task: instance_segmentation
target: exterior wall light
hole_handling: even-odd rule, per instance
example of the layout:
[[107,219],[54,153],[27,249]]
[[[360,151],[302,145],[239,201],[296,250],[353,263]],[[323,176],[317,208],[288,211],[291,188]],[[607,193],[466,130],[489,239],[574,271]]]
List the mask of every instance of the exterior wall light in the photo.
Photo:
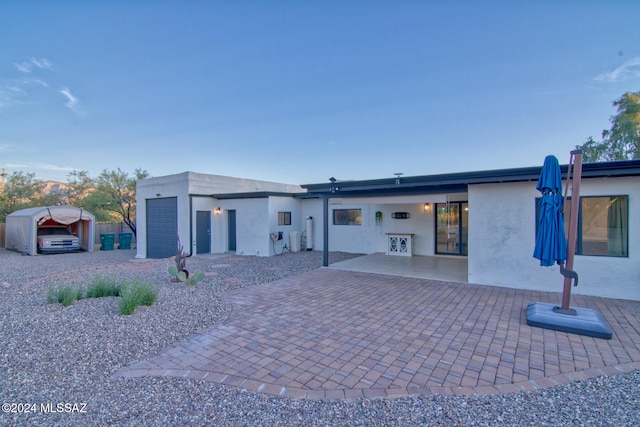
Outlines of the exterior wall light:
[[425,214],[426,213],[430,213],[431,211],[431,204],[429,203],[425,203],[423,209]]
[[214,215],[218,216],[221,215],[222,211],[223,210],[219,207],[218,207],[214,209]]

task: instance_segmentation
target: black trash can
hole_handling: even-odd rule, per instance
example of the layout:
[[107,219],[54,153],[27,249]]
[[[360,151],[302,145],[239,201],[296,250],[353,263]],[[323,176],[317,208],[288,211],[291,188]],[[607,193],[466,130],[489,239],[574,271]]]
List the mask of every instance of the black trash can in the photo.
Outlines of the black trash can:
[[101,250],[114,250],[115,233],[104,233],[100,235],[101,243]]
[[132,233],[119,233],[118,237],[119,239],[119,249],[131,249]]

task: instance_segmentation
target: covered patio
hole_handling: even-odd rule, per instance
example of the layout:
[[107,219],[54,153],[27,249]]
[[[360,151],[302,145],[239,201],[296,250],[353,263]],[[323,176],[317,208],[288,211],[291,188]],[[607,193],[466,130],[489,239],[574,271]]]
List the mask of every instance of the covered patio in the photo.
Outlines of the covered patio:
[[340,270],[365,272],[415,278],[455,282],[468,283],[468,266],[467,257],[459,256],[416,256],[408,257],[387,255],[383,253],[374,253],[332,264],[328,267]]

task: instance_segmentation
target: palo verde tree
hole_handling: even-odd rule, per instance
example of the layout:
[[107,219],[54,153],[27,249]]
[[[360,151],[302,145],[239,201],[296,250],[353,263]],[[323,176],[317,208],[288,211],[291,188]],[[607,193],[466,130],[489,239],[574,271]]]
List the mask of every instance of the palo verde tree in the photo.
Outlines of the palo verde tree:
[[582,148],[585,162],[589,162],[623,160],[640,159],[640,154],[638,150],[640,139],[640,91],[638,92],[626,92],[621,98],[614,101],[613,106],[617,108],[617,114],[611,117],[610,121],[612,125],[610,130],[602,130],[602,141],[596,141],[591,137],[581,146],[575,148]]
[[96,208],[100,208],[115,214],[136,234],[136,224],[135,220],[136,208],[136,181],[140,179],[149,178],[148,172],[137,168],[132,176],[118,168],[117,170],[109,171],[105,169],[94,181],[95,188],[90,197]]

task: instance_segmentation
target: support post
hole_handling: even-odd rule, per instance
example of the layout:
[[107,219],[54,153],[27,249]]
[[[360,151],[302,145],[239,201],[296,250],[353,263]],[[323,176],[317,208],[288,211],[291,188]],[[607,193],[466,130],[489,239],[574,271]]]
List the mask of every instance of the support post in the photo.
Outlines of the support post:
[[[569,166],[567,180],[571,172],[571,165],[573,164],[572,190],[571,193],[571,207],[568,235],[566,265],[567,270],[573,271],[574,255],[575,255],[577,236],[577,224],[580,205],[580,188],[582,169],[582,150],[575,150],[571,152],[571,160]],[[562,310],[570,311],[571,285],[572,279],[569,277],[564,277],[564,282],[562,302]]]
[[328,268],[329,264],[328,256],[329,238],[329,197],[323,197],[323,266]]

